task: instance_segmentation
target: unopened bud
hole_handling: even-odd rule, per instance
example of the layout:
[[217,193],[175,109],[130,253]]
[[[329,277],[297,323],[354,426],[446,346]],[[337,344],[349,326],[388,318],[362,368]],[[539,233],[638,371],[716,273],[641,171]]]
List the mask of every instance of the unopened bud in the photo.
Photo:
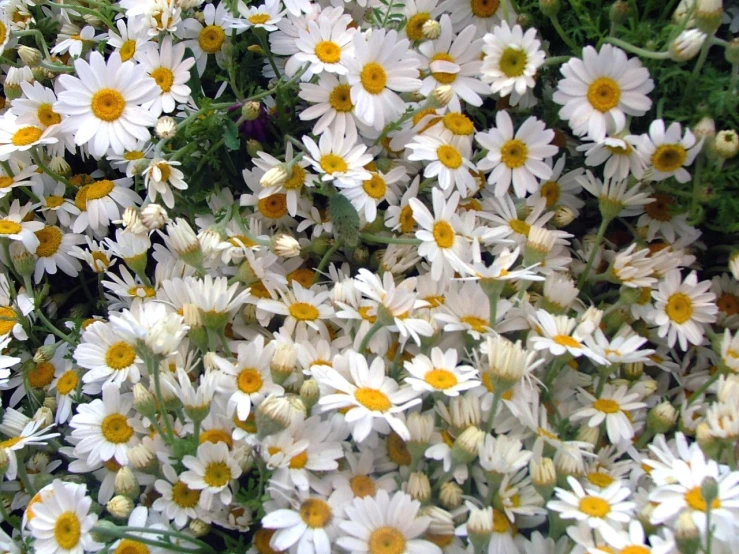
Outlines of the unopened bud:
[[736,65],[739,64],[739,38],[735,38],[728,42],[725,48],[724,53],[726,61],[732,65]]
[[156,402],[155,398],[152,394],[143,384],[139,382],[134,385],[132,390],[133,394],[133,405],[135,410],[146,417],[152,417],[156,412]]
[[49,162],[49,168],[56,173],[65,176],[69,175],[71,171],[71,167],[67,161],[63,157],[59,156],[53,156]]
[[701,484],[701,494],[706,505],[713,505],[719,494],[719,488],[716,479],[710,476],[706,476],[703,480]]
[[57,412],[56,411],[58,404],[55,396],[48,396],[44,398],[43,402],[43,406],[44,406],[53,412]]
[[140,220],[147,231],[155,230],[163,228],[170,220],[165,208],[158,204],[154,203],[150,203],[140,209]]
[[290,177],[285,167],[281,164],[270,169],[260,178],[260,185],[264,188],[276,187],[285,183]]
[[114,483],[114,490],[116,494],[130,496],[132,497],[138,494],[139,490],[139,484],[135,476],[132,471],[127,465],[119,469],[116,475]]
[[31,67],[35,67],[40,62],[41,58],[41,53],[38,49],[29,47],[27,46],[21,45],[17,47],[17,51],[18,55],[25,65]]
[[732,130],[724,130],[716,134],[713,144],[715,153],[720,157],[724,159],[731,159],[739,153],[739,137],[736,131]]
[[493,508],[490,507],[482,509],[478,509],[473,506],[470,511],[467,523],[467,532],[470,543],[474,546],[475,552],[482,552],[487,550],[486,546],[489,542],[494,531],[493,522]]
[[431,92],[428,99],[429,107],[440,108],[448,105],[454,96],[454,91],[450,85],[440,85]]
[[256,101],[250,101],[245,103],[242,107],[242,118],[246,121],[251,121],[255,120],[259,117],[261,109],[261,104]]
[[300,256],[301,248],[299,242],[292,236],[285,234],[281,234],[274,238],[272,244],[272,250],[276,255],[287,258]]
[[441,26],[438,21],[433,19],[429,19],[423,24],[422,29],[422,33],[425,38],[431,40],[436,40],[441,34]]
[[553,222],[557,227],[562,228],[567,226],[574,221],[576,217],[576,213],[571,207],[564,205],[559,205],[555,210],[555,214],[553,218]]
[[553,460],[545,457],[536,461],[532,459],[529,466],[532,482],[538,493],[546,500],[550,497],[556,484],[557,475]]
[[696,26],[705,33],[712,35],[715,33],[721,23],[723,11],[722,0],[697,0],[696,9],[694,15]]
[[33,361],[38,364],[47,362],[52,359],[56,351],[56,343],[51,343],[53,344],[44,345],[38,348],[34,354]]
[[483,443],[485,436],[485,432],[474,426],[470,426],[461,433],[456,439],[452,448],[452,458],[460,463],[469,463],[477,457],[480,447]]
[[440,487],[439,498],[442,506],[450,510],[461,506],[463,497],[463,489],[453,481],[447,481]]
[[125,230],[134,234],[144,234],[148,232],[147,228],[143,223],[138,209],[133,206],[128,206],[123,213],[120,222]]
[[612,4],[610,10],[610,16],[611,20],[614,24],[619,25],[625,23],[628,19],[631,14],[631,9],[629,3],[623,0],[618,0]]
[[257,408],[255,417],[257,426],[258,437],[263,438],[269,435],[277,433],[288,428],[291,423],[293,414],[293,409],[290,403],[286,397],[279,397],[275,395],[269,395]]
[[424,414],[416,412],[412,412],[408,417],[406,423],[410,436],[409,446],[415,444],[424,447],[430,442],[435,428],[433,415],[429,413]]
[[700,531],[693,520],[691,511],[686,509],[682,511],[678,517],[675,529],[675,541],[680,554],[695,554],[701,550],[701,536]]
[[12,241],[9,246],[10,259],[17,272],[24,277],[28,276],[29,277],[34,274],[36,263],[36,256],[27,250],[21,241]]
[[270,365],[271,373],[274,381],[280,384],[284,383],[293,373],[296,369],[297,357],[297,351],[293,344],[283,343],[277,343]]
[[587,425],[581,425],[577,431],[577,441],[587,442],[597,447],[597,443],[599,435],[599,431],[598,427],[591,427]]
[[300,397],[308,411],[310,411],[320,398],[320,390],[317,379],[311,378],[303,382],[300,388]]
[[263,147],[261,143],[255,139],[248,139],[246,142],[246,151],[249,156],[253,158],[257,156],[258,152],[263,151]]
[[260,55],[264,55],[265,53],[263,49],[260,45],[256,44],[247,47],[247,50],[255,54]]
[[689,29],[682,32],[674,39],[670,45],[669,51],[671,59],[678,62],[686,61],[695,57],[700,51],[707,36],[706,34],[697,29]]
[[539,0],[539,7],[542,14],[548,17],[552,17],[558,13],[560,9],[560,0]]
[[131,498],[123,495],[114,496],[107,504],[105,509],[114,517],[118,519],[125,519],[130,515],[134,508],[134,504]]
[[424,472],[414,472],[410,474],[408,482],[408,489],[407,491],[410,496],[422,503],[428,502],[431,497],[431,486],[428,478]]
[[647,425],[657,434],[665,433],[673,428],[677,420],[678,414],[676,410],[669,401],[665,401],[648,410]]
[[168,139],[172,138],[176,135],[177,131],[177,123],[172,117],[168,116],[160,117],[155,126],[155,133],[158,138],[163,139]]
[[34,421],[41,422],[41,427],[47,427],[51,426],[54,422],[54,413],[47,407],[41,406],[43,407],[38,408],[33,418]]
[[204,536],[209,533],[211,525],[199,519],[192,519],[189,524],[189,529],[195,537],[200,537]]
[[127,453],[129,462],[134,469],[141,471],[150,471],[158,467],[158,465],[155,454],[143,443],[138,444],[129,448]]

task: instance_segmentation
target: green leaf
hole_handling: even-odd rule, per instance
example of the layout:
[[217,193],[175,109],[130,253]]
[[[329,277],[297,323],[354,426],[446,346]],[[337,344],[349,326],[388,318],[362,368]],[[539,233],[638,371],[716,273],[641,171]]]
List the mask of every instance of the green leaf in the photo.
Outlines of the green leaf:
[[360,218],[355,208],[347,198],[340,194],[336,194],[330,198],[329,207],[329,213],[337,240],[341,243],[349,247],[356,247],[359,243],[359,238]]
[[240,139],[238,135],[238,129],[235,123],[230,120],[226,120],[225,125],[224,145],[230,150],[238,150],[240,145]]

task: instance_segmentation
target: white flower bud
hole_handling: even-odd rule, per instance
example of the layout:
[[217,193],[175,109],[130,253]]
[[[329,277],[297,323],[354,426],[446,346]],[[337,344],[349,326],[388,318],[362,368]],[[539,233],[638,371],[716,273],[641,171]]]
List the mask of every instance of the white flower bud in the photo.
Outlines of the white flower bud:
[[71,167],[67,161],[61,156],[53,156],[49,162],[49,168],[53,171],[63,176],[68,175],[71,171]]
[[172,138],[176,135],[177,131],[177,124],[173,117],[168,116],[160,117],[155,126],[155,133],[158,138],[163,139],[168,139]]
[[410,496],[422,503],[427,502],[431,497],[431,486],[428,478],[424,472],[414,472],[410,474],[408,482],[408,489],[407,491]]
[[138,209],[133,206],[129,206],[123,212],[121,220],[114,222],[117,223],[122,224],[123,228],[127,231],[134,234],[146,234],[148,230],[146,226],[143,223]]
[[715,151],[718,156],[724,159],[731,159],[739,153],[739,137],[736,131],[732,130],[724,130],[716,134],[713,145]]
[[694,16],[697,27],[702,31],[708,34],[714,34],[721,23],[723,11],[722,0],[697,0],[696,8]]
[[301,248],[299,242],[293,237],[286,234],[280,234],[274,239],[272,244],[274,253],[279,256],[287,258],[300,256]]
[[114,491],[120,495],[133,496],[137,495],[139,490],[139,484],[135,476],[130,468],[125,466],[118,470],[114,483]]
[[738,251],[731,254],[729,258],[729,269],[731,272],[734,279],[739,280],[739,251]]
[[54,413],[47,407],[43,407],[38,408],[33,418],[34,421],[41,422],[41,427],[46,427],[51,426],[54,422]]
[[285,183],[289,177],[288,173],[283,165],[277,165],[266,172],[260,179],[260,185],[264,188],[276,187]]
[[153,469],[157,464],[155,453],[150,450],[145,444],[141,443],[128,449],[128,456],[129,462],[134,469],[142,471]]
[[454,91],[450,85],[440,85],[433,90],[429,96],[428,100],[432,107],[438,108],[447,106],[454,96]]
[[35,67],[40,62],[41,58],[41,53],[38,49],[30,47],[23,45],[17,46],[17,52],[23,63],[30,67]]
[[195,537],[201,537],[206,535],[210,530],[210,525],[207,523],[199,519],[192,519],[189,524],[189,529]]
[[106,508],[113,517],[120,519],[128,518],[134,508],[134,504],[131,498],[123,495],[114,496],[107,504]]
[[434,429],[434,419],[433,415],[429,413],[423,414],[417,412],[413,412],[407,417],[406,425],[410,434],[410,442],[425,445],[430,442]]
[[438,21],[433,19],[429,19],[423,24],[422,29],[423,36],[427,39],[432,40],[436,40],[441,34],[441,26]]
[[260,102],[256,101],[250,101],[242,106],[242,118],[247,121],[251,121],[256,120],[259,116],[261,107]]
[[439,494],[439,498],[442,506],[451,510],[460,506],[462,502],[463,491],[459,485],[452,481],[448,481],[441,486]]
[[680,33],[671,43],[669,51],[671,59],[678,62],[690,60],[698,54],[707,36],[706,34],[697,29],[689,29]]
[[164,207],[155,203],[150,203],[143,207],[140,212],[140,219],[146,230],[153,230],[160,229],[170,221],[170,219]]

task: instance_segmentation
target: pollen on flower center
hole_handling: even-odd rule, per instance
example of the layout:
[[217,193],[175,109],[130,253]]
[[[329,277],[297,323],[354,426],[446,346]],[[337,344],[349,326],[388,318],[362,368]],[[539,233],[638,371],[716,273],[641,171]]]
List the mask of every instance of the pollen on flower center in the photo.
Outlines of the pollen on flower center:
[[0,176],[0,189],[4,189],[9,187],[15,182],[13,178],[12,177],[4,176]]
[[350,90],[351,90],[350,86],[346,84],[338,84],[331,92],[329,96],[329,103],[334,110],[343,113],[351,112],[354,107],[351,100]]
[[[707,508],[707,504],[704,498],[700,487],[694,487],[684,494],[684,500],[689,507],[695,510],[706,512]],[[715,510],[721,507],[721,501],[717,498],[711,502],[711,509]]]
[[454,112],[449,112],[442,119],[444,126],[449,130],[456,135],[467,136],[472,135],[475,129],[472,120],[463,114]]
[[380,94],[385,88],[387,81],[387,75],[384,68],[379,64],[375,62],[370,62],[364,66],[360,74],[360,78],[363,88],[369,93],[375,95]]
[[311,304],[303,302],[298,302],[290,305],[289,310],[290,315],[297,320],[302,321],[313,321],[319,318],[319,312],[317,308]]
[[651,162],[655,169],[662,172],[668,173],[676,170],[683,166],[687,158],[687,150],[680,144],[662,144],[656,148],[655,152],[651,155]]
[[37,117],[40,123],[47,127],[53,125],[61,123],[61,116],[53,110],[51,104],[46,103],[40,105],[37,110]]
[[682,293],[674,293],[669,298],[665,311],[670,320],[678,324],[682,324],[686,322],[691,318],[693,311],[691,299],[686,295]]
[[40,240],[36,252],[37,257],[50,257],[57,253],[62,241],[63,235],[60,229],[54,226],[45,226],[44,228],[36,232],[35,235]]
[[[454,73],[436,72],[432,72],[432,75],[436,81],[442,84],[452,84],[458,76]],[[452,63],[456,63],[454,58],[450,55],[446,53],[437,53],[432,57],[431,62],[438,61],[444,61]]]
[[611,510],[610,504],[601,498],[592,496],[585,496],[579,500],[579,510],[584,513],[592,517],[602,518],[606,516]]
[[734,315],[739,313],[739,297],[733,294],[729,293],[724,293],[717,299],[716,303],[719,310],[724,313],[728,315]]
[[157,84],[163,92],[168,92],[170,91],[174,81],[174,76],[173,72],[169,69],[165,67],[158,67],[151,72],[151,77],[155,80]]
[[136,42],[133,40],[128,40],[124,42],[119,51],[120,56],[122,61],[127,61],[132,58],[136,51]]
[[28,374],[28,382],[31,387],[40,389],[48,385],[53,381],[55,369],[54,365],[48,362],[42,362],[35,365]]
[[191,489],[182,481],[178,480],[172,487],[172,501],[182,508],[193,508],[198,504],[200,497],[200,491]]
[[116,121],[120,118],[124,111],[127,103],[121,93],[113,89],[108,88],[104,88],[97,91],[93,96],[91,102],[91,109],[94,115],[99,119],[108,122]]
[[581,348],[580,342],[568,335],[556,335],[551,339],[556,343],[562,346],[569,348]]
[[335,43],[336,42],[323,40],[315,45],[315,53],[319,60],[324,63],[333,64],[340,62],[341,52],[340,46]]
[[501,70],[508,78],[520,77],[525,71],[527,60],[527,55],[525,51],[516,47],[510,46],[502,52],[499,64]]
[[287,212],[287,203],[285,194],[274,194],[259,200],[257,206],[261,214],[270,219],[278,219],[284,216]]
[[663,222],[671,220],[673,216],[672,209],[675,204],[675,202],[672,197],[666,194],[658,193],[652,196],[652,201],[645,205],[645,211],[650,218]]
[[587,480],[591,483],[599,487],[604,488],[608,486],[614,482],[614,479],[609,475],[605,473],[599,472],[592,472],[587,475]]
[[[651,549],[643,546],[637,545],[629,545],[619,551],[619,554],[651,554]],[[599,547],[599,549],[603,549],[603,547]]]
[[259,372],[253,368],[246,368],[239,373],[237,379],[237,385],[240,391],[248,394],[252,394],[259,391],[262,387],[263,381]]
[[295,165],[292,169],[292,174],[283,184],[283,188],[287,190],[297,190],[301,188],[304,184],[306,176],[305,170],[299,165]]
[[443,369],[436,368],[426,373],[424,377],[425,382],[437,389],[444,390],[451,388],[458,384],[458,380],[456,376],[453,372]]
[[500,3],[499,0],[470,0],[470,7],[474,16],[481,18],[488,18],[494,16],[498,9]]
[[444,221],[437,221],[433,228],[433,236],[438,247],[443,248],[450,248],[454,245],[455,234],[454,230],[448,222]]
[[111,443],[118,444],[126,443],[130,440],[134,433],[134,429],[128,424],[127,418],[123,415],[118,413],[114,413],[105,417],[101,425],[102,434],[107,441]]
[[204,475],[204,480],[207,485],[214,488],[223,487],[228,484],[232,477],[231,471],[228,465],[224,462],[211,462],[206,467]]
[[601,398],[593,402],[593,408],[601,412],[610,414],[614,413],[618,413],[620,410],[620,405],[616,401],[609,399],[605,398]]
[[462,157],[458,151],[454,147],[447,145],[442,145],[437,148],[437,155],[441,163],[446,167],[452,169],[456,169],[462,165]]
[[397,528],[390,526],[385,526],[376,529],[371,534],[368,541],[369,551],[370,554],[403,554],[406,550],[406,541],[404,536]]
[[386,190],[386,184],[384,179],[377,173],[372,173],[372,176],[369,180],[363,181],[362,186],[363,189],[368,196],[376,200],[380,200],[384,198]]
[[525,143],[516,139],[511,139],[506,142],[501,149],[501,158],[503,162],[508,168],[514,169],[524,165],[528,156],[528,148]]
[[559,200],[560,194],[560,189],[559,184],[555,181],[547,181],[541,185],[540,192],[541,197],[545,198],[547,208],[552,207]]
[[44,198],[47,208],[57,208],[64,203],[64,197],[51,195]]
[[33,126],[27,126],[21,128],[13,134],[11,141],[14,146],[25,146],[34,143],[39,140],[43,132],[40,128]]
[[355,496],[361,498],[368,496],[375,496],[376,488],[374,482],[371,478],[364,475],[356,475],[349,480],[350,487]]
[[23,230],[19,223],[6,219],[2,219],[4,220],[0,220],[0,235],[16,235]]
[[408,38],[413,41],[421,40],[423,37],[423,26],[430,18],[430,14],[426,12],[419,12],[410,17],[407,22],[405,30]]
[[219,51],[226,37],[223,28],[217,25],[210,25],[203,28],[198,37],[198,43],[200,47],[205,53],[214,54]]
[[263,24],[270,20],[270,14],[258,13],[252,15],[247,18],[249,22],[255,25]]
[[115,370],[120,370],[131,366],[134,362],[136,354],[133,348],[128,343],[120,341],[114,344],[109,347],[106,353],[105,360],[107,366]]
[[81,527],[79,519],[73,511],[68,511],[61,514],[56,520],[54,527],[54,538],[57,544],[62,548],[69,551],[78,545],[81,535]]
[[384,412],[388,410],[392,407],[392,403],[386,394],[377,389],[363,387],[356,390],[354,394],[355,397],[358,402],[371,411],[377,411]]
[[73,370],[69,370],[62,375],[57,382],[56,386],[57,392],[61,395],[66,395],[76,389],[79,382],[79,379],[77,375]]
[[507,517],[502,511],[494,509],[492,514],[493,524],[493,528],[494,532],[499,533],[508,533],[510,529],[510,523]]
[[399,217],[400,228],[402,233],[410,233],[413,229],[415,225],[415,220],[413,217],[413,213],[412,209],[410,205],[405,205],[401,210]]
[[607,112],[617,106],[620,100],[621,94],[620,88],[617,82],[610,78],[606,77],[599,77],[592,82],[589,87],[587,93],[587,99],[594,109],[604,113]]
[[482,319],[474,316],[464,316],[460,318],[460,321],[470,326],[474,331],[482,333],[486,331],[488,327],[488,321]]
[[334,154],[326,154],[321,157],[320,164],[321,168],[328,174],[341,173],[347,171],[348,167],[345,161],[341,157]]

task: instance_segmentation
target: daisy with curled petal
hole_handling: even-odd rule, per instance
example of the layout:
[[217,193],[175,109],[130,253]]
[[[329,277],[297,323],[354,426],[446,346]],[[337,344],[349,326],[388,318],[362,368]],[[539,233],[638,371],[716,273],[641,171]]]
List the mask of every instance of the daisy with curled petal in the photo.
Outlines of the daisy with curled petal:
[[406,104],[397,93],[417,91],[421,86],[421,81],[417,78],[419,61],[416,57],[408,55],[409,41],[405,39],[399,40],[397,31],[375,30],[367,39],[363,33],[354,33],[354,56],[345,59],[344,63],[348,70],[347,79],[351,89],[351,100],[356,108],[356,114],[359,120],[379,131],[383,129],[387,122],[395,119],[406,110]]
[[20,122],[15,114],[8,111],[0,119],[0,161],[6,161],[16,152],[24,152],[35,146],[49,145],[57,143],[58,141],[55,135],[59,131],[59,127],[54,125],[44,128],[37,126]]
[[336,392],[320,396],[319,405],[323,411],[346,408],[345,418],[352,430],[352,436],[357,443],[363,442],[373,430],[385,435],[392,429],[406,441],[411,437],[403,421],[396,415],[419,403],[418,392],[409,387],[400,388],[395,380],[385,375],[385,364],[381,357],[376,357],[370,365],[365,357],[350,350],[347,355],[348,373],[345,377],[335,369],[327,366],[314,366],[313,373],[320,385]]
[[206,442],[198,446],[196,456],[188,455],[183,458],[182,464],[188,469],[180,475],[180,480],[191,489],[200,491],[199,506],[205,510],[211,510],[213,506],[213,500],[218,499],[223,505],[227,506],[231,503],[233,496],[230,486],[231,482],[239,478],[242,472],[241,468],[235,458],[230,454],[228,446],[222,442],[214,443]]
[[483,43],[482,39],[474,40],[478,29],[472,25],[464,28],[455,38],[450,17],[444,13],[440,19],[441,33],[438,39],[421,43],[418,48],[422,71],[429,73],[423,80],[419,92],[427,97],[437,87],[445,85],[450,87],[452,92],[449,108],[456,112],[461,111],[460,99],[473,106],[482,106],[482,95],[489,94],[489,88],[478,79],[482,62],[480,58]]
[[326,72],[344,75],[349,72],[342,61],[353,56],[354,45],[352,39],[356,30],[347,28],[352,21],[350,14],[345,14],[336,20],[324,15],[319,16],[315,21],[307,21],[307,29],[298,29],[299,37],[295,44],[299,50],[294,57],[302,65],[306,62],[310,63],[307,73],[318,75]]
[[716,295],[709,291],[712,282],[708,281],[698,282],[697,274],[694,270],[682,281],[680,269],[673,269],[667,273],[659,284],[657,290],[651,291],[655,302],[651,318],[658,327],[658,337],[667,338],[667,343],[672,348],[677,341],[683,351],[688,349],[688,343],[699,346],[703,341],[703,326],[715,322],[718,309],[715,303]]
[[598,53],[592,45],[583,48],[582,59],[573,58],[561,66],[561,73],[565,78],[559,81],[553,97],[553,101],[563,106],[559,113],[560,118],[568,121],[575,134],[579,136],[587,135],[590,139],[598,142],[604,140],[607,133],[618,133],[626,127],[626,116],[642,116],[651,108],[652,102],[647,95],[655,88],[648,71],[637,57],[628,59],[624,51],[609,44],[604,44]]
[[190,69],[195,62],[194,58],[185,58],[185,47],[183,43],[173,45],[171,36],[167,35],[158,46],[150,42],[138,51],[135,59],[145,67],[148,75],[154,79],[160,90],[159,94],[156,99],[147,102],[141,106],[157,117],[163,113],[170,113],[174,111],[177,103],[187,102],[191,91],[187,84],[190,78]]
[[644,175],[647,180],[654,181],[661,181],[673,176],[680,184],[690,181],[690,175],[684,167],[691,165],[700,151],[704,140],[698,140],[687,127],[683,136],[681,124],[673,121],[665,130],[665,123],[661,118],[650,123],[649,132],[641,136],[641,140],[637,148],[639,154],[647,165]]
[[107,383],[102,388],[102,398],[97,398],[87,404],[80,404],[77,408],[77,412],[72,418],[69,425],[72,430],[71,438],[78,441],[74,449],[76,457],[85,459],[89,465],[114,459],[123,466],[128,463],[128,449],[139,441],[137,431],[142,431],[139,419],[132,416],[133,399],[131,393],[121,393],[117,384]]
[[317,83],[300,83],[299,97],[313,105],[300,112],[300,119],[306,121],[317,120],[312,130],[313,134],[319,135],[327,129],[331,129],[332,133],[336,135],[342,135],[351,127],[356,128],[356,117],[354,111],[355,107],[351,98],[351,88],[344,77],[339,78],[329,73],[321,74]]
[[135,149],[138,140],[147,140],[151,137],[148,128],[156,124],[156,118],[141,106],[157,97],[159,89],[155,81],[146,74],[145,68],[130,61],[122,62],[119,53],[113,53],[106,62],[101,54],[95,51],[90,54],[90,63],[82,59],[75,60],[76,77],[69,75],[59,75],[59,83],[64,88],[53,107],[56,112],[67,116],[62,123],[63,129],[74,133],[75,144],[79,146],[87,143],[90,153],[97,158],[103,157],[110,147],[117,155],[127,150]]
[[192,489],[180,479],[174,468],[168,464],[162,464],[162,471],[163,479],[157,479],[154,484],[154,488],[160,495],[154,502],[151,508],[155,511],[160,512],[178,528],[182,528],[191,520],[201,516],[201,511],[199,504],[201,494],[200,490]]
[[471,144],[464,142],[454,144],[452,133],[445,131],[438,136],[417,135],[411,143],[407,144],[407,148],[413,151],[407,158],[413,161],[429,161],[424,170],[424,177],[437,179],[441,188],[449,194],[454,188],[458,189],[461,196],[466,197],[478,188],[475,178],[471,172],[476,170],[474,163],[470,161],[472,154]]
[[637,135],[624,134],[626,135],[608,136],[602,140],[579,145],[576,149],[580,152],[585,152],[585,164],[593,168],[605,163],[603,176],[607,179],[625,180],[631,175],[640,180],[643,175],[646,163],[638,151],[641,139]]
[[[481,336],[491,332],[489,301],[487,296],[477,282],[466,282],[456,289],[452,288],[447,291],[445,302],[434,315],[434,319],[444,325],[444,332],[462,331],[470,334],[475,340],[479,340]],[[507,310],[501,309],[495,311],[498,318],[503,316]],[[506,303],[501,302],[498,308],[505,308]]]
[[524,33],[520,25],[510,27],[505,21],[493,28],[491,33],[484,34],[484,54],[481,72],[481,82],[490,84],[490,88],[493,94],[498,94],[503,97],[510,96],[509,102],[511,106],[515,106],[528,89],[532,89],[535,85],[534,77],[539,67],[544,63],[545,53],[540,49],[541,43],[536,37],[538,31],[534,28],[530,28]]
[[303,140],[309,155],[307,159],[320,176],[322,181],[335,181],[342,184],[348,185],[370,179],[371,175],[364,167],[372,161],[372,155],[367,153],[367,147],[358,140],[357,132],[355,127],[349,127],[345,135],[332,133],[331,129],[326,129],[321,135],[317,145],[313,139],[306,135]]
[[[385,201],[394,202],[398,200],[394,189],[398,188],[398,184],[406,180],[406,167],[397,165],[385,173],[375,167],[370,172],[370,179],[348,185],[338,182],[337,186],[343,195],[348,198],[357,211],[363,214],[368,224],[372,222],[377,218],[377,205]],[[368,167],[373,167],[373,164]]]
[[615,212],[622,217],[640,215],[644,210],[644,206],[653,201],[648,192],[638,184],[631,186],[627,179],[615,179],[607,178],[602,181],[594,176],[590,170],[586,170],[585,176],[580,178],[580,182],[583,188],[598,198],[601,205],[606,204]]
[[183,178],[185,174],[174,166],[181,165],[181,162],[156,158],[151,160],[148,166],[144,171],[145,181],[145,185],[148,190],[148,197],[152,202],[156,202],[158,194],[164,203],[170,209],[174,207],[175,202],[172,188],[176,189],[180,191],[188,189],[188,185]]
[[219,356],[214,356],[213,361],[220,371],[222,377],[218,386],[218,391],[228,395],[228,408],[227,415],[232,416],[235,411],[240,421],[246,421],[251,411],[252,405],[258,405],[268,394],[282,394],[284,391],[282,387],[272,382],[270,371],[270,362],[275,352],[275,343],[271,342],[265,345],[263,336],[259,336],[253,341],[248,343],[244,342],[239,343],[236,363],[231,362]]
[[488,184],[495,184],[495,196],[504,196],[512,183],[516,196],[521,198],[538,189],[537,177],[543,180],[550,179],[553,170],[543,160],[556,154],[559,149],[550,143],[554,137],[554,131],[545,128],[545,124],[533,116],[529,117],[519,128],[514,135],[512,120],[506,111],[500,110],[496,116],[496,127],[486,132],[477,133],[475,137],[478,143],[489,152],[476,166],[482,171],[493,170],[488,177]]
[[418,247],[418,254],[428,260],[431,264],[431,277],[437,280],[450,277],[466,256],[468,245],[467,241],[457,233],[461,223],[456,211],[461,196],[455,191],[445,202],[442,190],[436,188],[432,189],[433,215],[425,205],[416,198],[409,199],[413,218],[422,229],[416,232],[416,238],[424,242]]
[[353,554],[361,552],[380,553],[385,552],[415,554],[442,554],[441,548],[432,542],[421,538],[431,522],[430,518],[419,515],[420,503],[404,492],[399,491],[391,495],[381,488],[375,495],[356,498],[345,509],[347,520],[339,525],[344,535],[337,539],[337,544],[347,551]]
[[478,371],[474,367],[467,365],[457,365],[458,353],[453,348],[445,351],[436,347],[431,350],[430,357],[419,353],[412,360],[404,362],[404,367],[410,375],[404,380],[415,389],[421,392],[439,392],[446,396],[457,396],[463,391],[476,387],[480,384]]
[[295,333],[302,334],[310,327],[322,334],[327,334],[327,328],[322,320],[330,318],[334,315],[334,311],[327,301],[331,298],[331,293],[320,286],[313,286],[309,288],[302,287],[297,281],[293,281],[291,290],[278,290],[281,300],[276,300],[260,298],[257,303],[258,308],[267,312],[285,316],[284,327],[289,334]]
[[638,401],[642,395],[637,392],[630,393],[625,385],[618,387],[606,384],[599,398],[592,395],[583,389],[579,389],[580,395],[580,400],[585,406],[574,411],[570,416],[570,420],[588,419],[587,425],[592,428],[598,427],[605,421],[607,434],[611,443],[615,445],[630,443],[634,435],[631,412],[646,407],[646,403]]
[[563,315],[555,316],[540,308],[536,313],[536,325],[541,331],[540,336],[536,336],[530,339],[535,350],[547,350],[554,356],[561,356],[566,353],[575,357],[586,356],[596,363],[609,366],[609,362],[588,348],[583,341],[584,337],[580,335],[580,329],[575,320]]
[[547,503],[547,508],[559,513],[561,518],[565,520],[572,519],[585,522],[590,529],[599,529],[606,526],[616,529],[631,521],[635,506],[634,502],[625,500],[631,496],[631,491],[617,480],[604,490],[585,489],[574,477],[568,476],[567,481],[571,490],[569,491],[563,488],[555,488],[556,500],[552,500]]

